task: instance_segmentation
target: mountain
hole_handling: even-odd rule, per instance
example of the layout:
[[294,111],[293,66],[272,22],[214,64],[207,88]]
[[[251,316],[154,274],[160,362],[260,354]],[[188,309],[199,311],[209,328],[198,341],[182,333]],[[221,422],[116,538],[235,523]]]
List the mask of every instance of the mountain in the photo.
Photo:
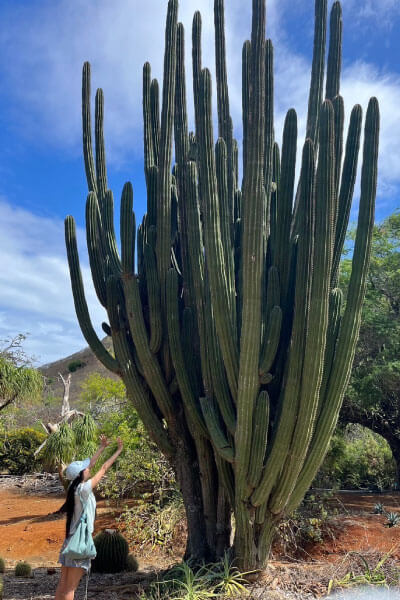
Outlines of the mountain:
[[[95,356],[88,346],[80,351],[66,357],[40,367],[39,370],[47,379],[46,383],[50,394],[62,398],[64,390],[63,384],[59,374],[60,372],[65,379],[74,367],[77,368],[72,372],[70,392],[70,404],[71,408],[79,407],[79,399],[81,392],[81,384],[87,377],[93,373],[98,373],[105,377],[118,379],[118,377],[106,369]],[[110,351],[113,349],[111,337],[105,337],[102,341],[103,345]]]

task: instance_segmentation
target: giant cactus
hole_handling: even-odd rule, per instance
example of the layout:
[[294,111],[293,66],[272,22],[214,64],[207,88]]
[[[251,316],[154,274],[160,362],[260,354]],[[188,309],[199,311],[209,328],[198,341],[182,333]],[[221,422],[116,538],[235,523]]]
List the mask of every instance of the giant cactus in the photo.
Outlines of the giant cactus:
[[[178,0],[168,0],[164,76],[160,114],[159,87],[147,63],[143,71],[144,158],[147,189],[147,212],[136,233],[132,185],[127,182],[121,196],[120,253],[113,225],[113,197],[107,183],[103,130],[103,91],[96,93],[95,152],[93,156],[90,109],[90,67],[83,65],[83,148],[89,190],[86,213],[88,249],[95,290],[110,319],[102,328],[113,338],[115,357],[109,353],[98,338],[90,320],[82,283],[73,218],[66,218],[66,240],[75,307],[85,339],[101,362],[124,380],[129,395],[150,434],[174,466],[186,507],[188,526],[187,558],[211,558],[229,548],[231,511],[235,518],[234,554],[242,568],[253,568],[265,565],[277,521],[301,502],[327,450],[349,377],[358,334],[370,249],[376,191],[379,114],[377,100],[371,99],[366,116],[359,219],[350,284],[344,301],[336,284],[355,183],[363,113],[358,105],[352,111],[346,145],[343,153],[343,100],[339,94],[342,26],[340,2],[333,3],[325,91],[324,95],[327,0],[316,0],[314,48],[306,139],[304,143],[299,181],[295,182],[296,165],[297,117],[294,109],[287,112],[281,149],[274,139],[273,45],[265,36],[265,0],[253,0],[252,36],[243,46],[243,180],[239,188],[238,144],[234,137],[229,105],[225,44],[223,0],[215,0],[215,33],[218,112],[218,142],[214,137],[211,101],[211,76],[202,66],[200,13],[195,14],[193,24],[193,82],[195,109],[195,132],[189,132],[187,119],[183,24],[177,23]],[[176,164],[172,170],[172,141],[174,136]]]

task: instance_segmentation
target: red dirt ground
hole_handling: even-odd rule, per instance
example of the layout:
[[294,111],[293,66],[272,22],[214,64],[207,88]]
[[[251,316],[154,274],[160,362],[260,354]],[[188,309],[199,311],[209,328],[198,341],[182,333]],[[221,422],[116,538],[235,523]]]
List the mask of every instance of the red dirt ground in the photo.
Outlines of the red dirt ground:
[[[62,504],[64,498],[52,496],[25,495],[20,491],[13,489],[1,489],[0,494],[0,554],[11,564],[21,560],[27,560],[34,566],[52,566],[57,564],[58,553],[64,537],[65,521],[63,517],[52,515]],[[400,512],[400,493],[378,495],[353,493],[349,492],[338,495],[340,513],[330,521],[329,527],[334,535],[320,544],[315,544],[306,550],[311,560],[332,562],[352,551],[365,552],[373,550],[382,553],[393,551],[392,557],[400,559],[400,527],[384,528],[385,516],[371,514],[376,502],[381,502],[387,511]],[[104,501],[99,501],[95,532],[107,528],[115,527],[115,518],[121,510],[111,507]]]

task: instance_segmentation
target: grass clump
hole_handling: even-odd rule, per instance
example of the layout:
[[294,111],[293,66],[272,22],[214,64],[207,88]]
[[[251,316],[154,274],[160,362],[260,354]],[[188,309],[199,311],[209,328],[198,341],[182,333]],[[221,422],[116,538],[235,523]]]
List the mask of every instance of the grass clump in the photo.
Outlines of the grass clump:
[[255,571],[241,573],[230,560],[227,553],[219,562],[198,565],[194,565],[184,562],[167,571],[161,579],[151,585],[147,592],[142,594],[139,600],[206,600],[213,598],[226,599],[247,596],[251,593],[245,586],[247,582],[246,576]]

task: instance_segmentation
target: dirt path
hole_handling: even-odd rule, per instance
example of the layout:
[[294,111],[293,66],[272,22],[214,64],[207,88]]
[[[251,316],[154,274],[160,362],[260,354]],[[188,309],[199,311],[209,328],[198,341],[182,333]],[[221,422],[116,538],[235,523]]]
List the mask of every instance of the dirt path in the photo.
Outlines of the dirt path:
[[[64,537],[65,520],[63,516],[53,514],[63,502],[62,492],[44,496],[32,490],[0,487],[0,556],[5,558],[7,566],[4,600],[49,600],[53,597],[58,578],[57,558]],[[349,553],[356,552],[373,559],[391,550],[393,560],[400,561],[400,527],[386,528],[384,516],[372,514],[374,505],[380,501],[387,511],[400,512],[400,493],[385,495],[342,493],[335,502],[341,512],[330,520],[329,527],[332,534],[323,543],[311,545],[303,559],[308,561],[297,566],[278,559],[271,562],[268,572],[268,588],[274,585],[282,585],[282,581],[292,581],[294,586],[299,586],[302,578],[305,582],[301,596],[288,595],[275,598],[318,598],[326,587],[329,578],[347,559]],[[110,591],[99,593],[99,586],[112,585],[116,580],[118,584],[132,581],[133,575],[127,573],[116,576],[93,576],[89,588],[89,596],[101,600],[118,600],[118,594]],[[104,501],[99,501],[95,532],[110,527],[115,527],[115,519],[122,510]],[[12,574],[13,568],[19,560],[28,560],[35,569],[35,578],[31,580],[18,580]],[[173,558],[153,556],[153,565],[149,564],[149,560],[139,558],[141,571],[146,572],[157,567],[165,567]],[[319,573],[315,586],[311,579]],[[82,587],[76,599],[83,598]],[[47,573],[48,568],[53,568],[53,572]]]

